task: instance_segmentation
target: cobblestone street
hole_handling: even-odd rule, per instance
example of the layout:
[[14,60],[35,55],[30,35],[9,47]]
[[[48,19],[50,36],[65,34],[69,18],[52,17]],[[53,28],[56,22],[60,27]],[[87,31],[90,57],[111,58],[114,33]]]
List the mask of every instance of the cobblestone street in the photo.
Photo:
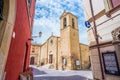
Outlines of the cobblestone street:
[[67,70],[63,71],[59,70],[47,69],[43,69],[34,67],[34,80],[93,80],[92,75],[92,71],[88,70],[84,70],[83,72],[83,70],[79,71],[71,70]]

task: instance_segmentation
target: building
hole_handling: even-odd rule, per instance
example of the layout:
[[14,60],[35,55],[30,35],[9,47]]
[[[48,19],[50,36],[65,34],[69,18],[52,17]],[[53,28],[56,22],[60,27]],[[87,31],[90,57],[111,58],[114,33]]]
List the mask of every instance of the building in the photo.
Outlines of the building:
[[37,44],[32,44],[31,49],[30,53],[31,51],[30,58],[31,56],[30,61],[30,65],[35,65],[39,64],[40,52],[41,45]]
[[25,70],[28,66],[29,65],[29,61],[31,41],[28,39],[31,38],[32,25],[33,21],[34,13],[35,4],[35,0],[4,0],[0,0],[0,80],[18,80],[19,74],[21,72],[25,71]]
[[87,29],[88,34],[90,49],[90,53],[92,68],[94,80],[120,80],[120,45],[119,47],[120,43],[120,0],[84,0],[83,3],[84,3],[84,7],[85,13],[86,21],[89,21],[91,25],[91,27]]
[[[41,65],[41,66],[45,65],[49,68],[64,69],[88,69],[90,67],[89,54],[89,49],[88,45],[87,45],[80,43],[79,42],[78,28],[78,24],[77,17],[71,13],[69,12],[65,12],[61,15],[60,20],[60,37],[57,37],[52,35],[48,38],[46,42],[40,46],[39,45],[40,49],[40,52],[38,57],[40,57],[39,60],[35,60],[40,62],[34,62],[36,63],[40,63],[37,65]],[[34,57],[33,55],[32,57],[33,51],[36,48],[35,47],[34,44],[31,46],[35,48],[33,48],[30,49],[32,49],[31,52],[31,61],[33,56]],[[37,45],[36,46],[37,48]]]

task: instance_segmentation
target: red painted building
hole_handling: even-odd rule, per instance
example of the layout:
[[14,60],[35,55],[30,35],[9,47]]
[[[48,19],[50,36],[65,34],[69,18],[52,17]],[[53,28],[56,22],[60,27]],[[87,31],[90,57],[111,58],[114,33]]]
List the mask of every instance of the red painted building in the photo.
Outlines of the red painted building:
[[35,1],[37,0],[16,0],[16,15],[14,27],[13,31],[13,35],[12,37],[10,46],[8,55],[5,68],[6,75],[5,76],[5,80],[18,80],[19,73],[25,71],[29,64],[30,49],[31,43],[32,42],[28,39],[31,38],[32,27],[34,14],[35,6]]

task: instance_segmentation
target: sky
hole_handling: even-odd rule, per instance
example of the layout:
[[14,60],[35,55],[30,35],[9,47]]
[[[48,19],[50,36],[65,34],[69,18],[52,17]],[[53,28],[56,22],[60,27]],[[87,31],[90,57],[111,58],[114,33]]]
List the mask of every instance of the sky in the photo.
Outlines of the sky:
[[87,34],[85,25],[84,24],[85,20],[84,16],[84,12],[83,7],[82,0],[36,0],[35,14],[34,18],[33,31],[32,36],[38,36],[39,32],[42,32],[42,36],[40,37],[34,38],[33,42],[39,43],[42,44],[53,34],[55,36],[59,36],[60,38],[60,17],[64,11],[65,9],[68,13],[69,12],[73,14],[78,17],[78,21],[79,33],[79,42],[84,44],[88,44]]

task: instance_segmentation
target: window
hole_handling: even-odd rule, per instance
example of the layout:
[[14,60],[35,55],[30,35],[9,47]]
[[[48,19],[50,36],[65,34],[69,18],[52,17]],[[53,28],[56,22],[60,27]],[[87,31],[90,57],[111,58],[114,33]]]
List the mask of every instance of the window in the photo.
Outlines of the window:
[[51,38],[50,43],[53,44],[53,40]]
[[0,20],[4,19],[3,18],[3,10],[4,0],[0,0]]
[[120,0],[104,0],[105,7],[106,11],[107,12],[111,10],[120,6]]
[[33,54],[35,51],[35,49],[33,47],[32,50]]
[[29,8],[30,8],[31,4],[31,0],[27,0]]
[[28,14],[30,17],[30,9],[32,0],[27,0],[27,4],[28,10]]
[[66,27],[67,23],[66,22],[66,18],[63,19],[63,23],[64,29]]
[[119,4],[120,6],[120,0],[111,0],[111,3],[113,8],[118,6]]
[[72,17],[72,27],[75,28],[74,23],[74,19]]

